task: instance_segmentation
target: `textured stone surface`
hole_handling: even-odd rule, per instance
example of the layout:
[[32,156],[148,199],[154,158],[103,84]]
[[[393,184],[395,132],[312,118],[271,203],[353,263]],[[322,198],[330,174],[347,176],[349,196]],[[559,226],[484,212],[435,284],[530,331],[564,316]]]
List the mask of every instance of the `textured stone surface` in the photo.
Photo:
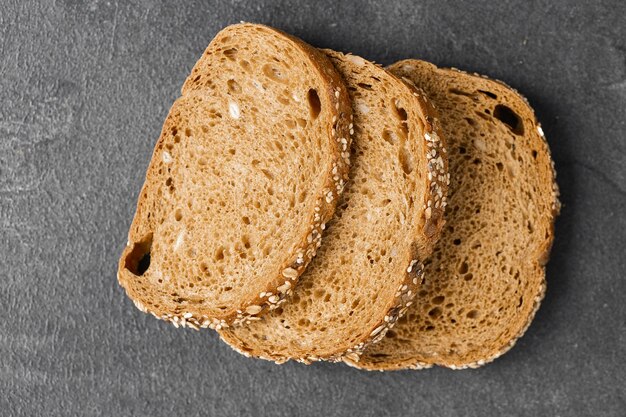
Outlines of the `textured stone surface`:
[[[567,1],[472,2],[465,6],[437,1],[334,2],[324,1],[147,2],[59,1],[33,2],[10,0],[0,2],[0,303],[0,415],[125,416],[220,415],[500,416],[504,415],[623,416],[626,408],[626,217],[626,7],[621,0],[598,2]],[[510,353],[481,370],[368,373],[332,364],[278,366],[243,358],[222,344],[214,333],[178,329],[138,312],[116,284],[115,271],[150,155],[167,111],[193,64],[219,28],[242,19],[270,24],[298,35],[315,45],[354,52],[384,64],[409,56],[488,74],[506,81],[524,93],[536,109],[554,153],[564,205],[548,274],[548,295],[528,333]]]

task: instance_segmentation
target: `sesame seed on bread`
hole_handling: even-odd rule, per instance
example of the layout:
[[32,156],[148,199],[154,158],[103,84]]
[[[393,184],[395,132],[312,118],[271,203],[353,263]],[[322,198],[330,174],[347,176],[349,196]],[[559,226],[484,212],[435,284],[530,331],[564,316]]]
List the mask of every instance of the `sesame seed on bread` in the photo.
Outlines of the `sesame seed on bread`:
[[500,82],[452,69],[440,69],[424,61],[405,60],[388,67],[392,73],[410,80],[424,90],[441,115],[441,125],[448,142],[451,178],[445,228],[431,258],[425,265],[425,280],[408,312],[380,342],[367,348],[359,360],[345,359],[350,365],[369,370],[417,369],[438,365],[456,369],[483,365],[506,352],[527,329],[545,293],[545,269],[554,235],[554,221],[560,208],[553,164],[543,132],[528,102],[514,90]]
[[118,280],[138,308],[179,326],[220,328],[253,320],[266,311],[280,306],[318,249],[324,224],[330,219],[346,181],[349,163],[351,108],[346,87],[329,59],[322,53],[299,40],[269,27],[253,24],[240,24],[226,27],[212,41],[188,77],[165,122],[150,163],[125,248],[119,261]]
[[362,58],[326,50],[348,86],[354,114],[352,163],[349,182],[338,206],[335,217],[327,226],[324,243],[309,267],[295,286],[287,303],[248,325],[219,330],[222,339],[242,354],[279,362],[291,359],[306,363],[322,359],[337,361],[344,357],[357,358],[364,347],[381,338],[409,306],[421,282],[422,263],[429,255],[442,227],[448,178],[446,151],[434,110],[426,101],[418,89]]

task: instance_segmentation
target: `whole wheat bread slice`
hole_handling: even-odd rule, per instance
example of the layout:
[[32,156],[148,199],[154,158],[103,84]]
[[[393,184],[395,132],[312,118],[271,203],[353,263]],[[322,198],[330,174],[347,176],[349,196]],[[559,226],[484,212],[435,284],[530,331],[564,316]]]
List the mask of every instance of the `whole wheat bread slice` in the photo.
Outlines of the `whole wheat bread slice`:
[[514,90],[502,83],[451,69],[440,69],[423,61],[407,60],[392,65],[389,70],[399,76],[408,78],[425,91],[440,113],[443,130],[448,140],[451,180],[445,227],[431,259],[425,266],[425,282],[408,312],[380,343],[369,347],[358,361],[346,361],[351,365],[370,370],[385,370],[428,367],[434,364],[455,368],[477,367],[496,358],[508,350],[528,327],[545,293],[544,269],[553,240],[553,224],[560,207],[553,166],[548,146],[533,111],[525,99]]
[[315,254],[325,222],[330,219],[347,177],[349,158],[348,150],[351,109],[348,94],[342,80],[326,56],[303,42],[272,28],[253,24],[240,24],[225,28],[212,41],[184,84],[181,97],[172,106],[153,154],[124,251],[119,262],[118,278],[128,295],[140,309],[177,325],[219,328],[253,319],[269,308],[276,308]]
[[292,359],[306,363],[322,359],[337,361],[344,356],[356,358],[366,344],[381,338],[409,305],[421,280],[422,262],[430,253],[441,228],[447,181],[447,159],[433,110],[414,87],[406,84],[380,67],[355,56],[327,51],[348,85],[354,113],[353,161],[349,181],[334,218],[329,224],[324,241],[319,253],[296,286],[289,302],[246,326],[220,330],[222,339],[243,355],[259,357],[279,363]]

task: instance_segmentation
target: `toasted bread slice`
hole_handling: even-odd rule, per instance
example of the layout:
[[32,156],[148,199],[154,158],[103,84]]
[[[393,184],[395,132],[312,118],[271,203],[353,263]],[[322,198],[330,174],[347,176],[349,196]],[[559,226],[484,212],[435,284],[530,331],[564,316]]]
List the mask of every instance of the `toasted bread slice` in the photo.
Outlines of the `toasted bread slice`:
[[327,57],[301,41],[269,27],[252,24],[238,24],[222,30],[210,44],[184,84],[181,97],[173,104],[155,148],[118,270],[119,282],[139,308],[176,325],[218,328],[240,323],[278,306],[316,252],[325,222],[330,219],[347,178],[349,155],[346,145],[350,139],[351,106],[345,85]]
[[409,305],[421,280],[422,262],[430,253],[441,228],[447,181],[447,160],[433,111],[414,87],[406,84],[382,68],[359,57],[326,51],[348,84],[354,113],[353,161],[350,178],[335,217],[330,223],[319,253],[296,286],[289,302],[247,326],[220,330],[221,337],[240,353],[278,362],[294,359],[306,363],[322,359],[337,361],[344,356],[357,357],[365,345],[381,338]]
[[477,367],[496,358],[508,350],[528,327],[544,295],[545,289],[544,269],[553,240],[553,224],[560,207],[553,165],[546,140],[530,106],[517,92],[502,83],[451,69],[440,69],[423,61],[407,60],[392,65],[389,70],[395,74],[409,79],[425,91],[440,113],[443,130],[448,140],[451,180],[445,227],[431,259],[425,266],[425,282],[408,312],[380,343],[369,347],[358,362],[348,360],[349,364],[365,369],[381,370],[428,367],[435,364],[453,368]]

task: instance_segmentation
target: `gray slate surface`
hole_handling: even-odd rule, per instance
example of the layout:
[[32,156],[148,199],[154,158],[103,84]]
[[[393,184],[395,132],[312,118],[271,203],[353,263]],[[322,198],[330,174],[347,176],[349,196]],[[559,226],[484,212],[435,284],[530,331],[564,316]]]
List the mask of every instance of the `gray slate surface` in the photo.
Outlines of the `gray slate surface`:
[[[88,416],[265,415],[456,416],[626,416],[626,231],[626,7],[623,1],[510,1],[466,3],[391,1],[376,2],[292,1],[179,2],[31,1],[0,1],[0,331],[0,416]],[[506,81],[524,93],[536,108],[556,159],[564,207],[548,272],[549,293],[529,332],[510,353],[481,370],[368,373],[333,364],[277,366],[267,362],[244,359],[224,346],[213,333],[178,329],[138,312],[116,284],[116,266],[152,150],[166,114],[193,64],[219,28],[241,20],[267,23],[296,34],[315,45],[351,51],[387,65],[403,57],[419,57],[439,64],[481,72]]]

